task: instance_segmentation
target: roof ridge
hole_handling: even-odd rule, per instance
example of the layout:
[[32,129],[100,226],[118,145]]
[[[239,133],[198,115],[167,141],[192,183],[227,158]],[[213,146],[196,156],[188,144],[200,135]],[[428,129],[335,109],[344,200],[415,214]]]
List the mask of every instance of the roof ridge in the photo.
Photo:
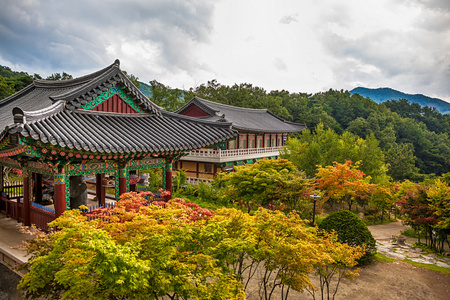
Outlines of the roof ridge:
[[146,113],[122,113],[112,112],[98,111],[82,109],[81,110],[77,110],[73,111],[73,113],[80,114],[94,115],[103,116],[122,117],[131,118],[150,117],[154,116],[154,114]]
[[197,98],[201,103],[206,102],[206,104],[210,103],[214,105],[222,106],[226,107],[230,109],[241,110],[246,110],[260,112],[265,112],[269,110],[267,108],[259,109],[243,107],[236,106],[213,101],[207,100],[196,96],[193,98]]
[[84,75],[80,77],[75,78],[66,80],[52,80],[36,79],[35,78],[34,83],[36,87],[52,87],[52,86],[56,87],[73,86],[82,84],[88,82],[93,79],[94,79],[104,73],[108,70],[111,69],[116,66],[118,67],[120,66],[120,62],[117,58],[114,63],[102,69],[90,74]]
[[63,111],[63,110],[65,106],[65,101],[58,101],[56,102],[50,106],[45,108],[33,111],[25,111],[17,107],[13,108],[13,114],[16,121],[16,115],[20,115],[23,117],[22,122],[23,123],[34,122],[32,121],[43,119],[47,117]]
[[217,127],[230,128],[231,130],[232,123],[230,122],[220,122],[202,119],[200,118],[183,115],[174,112],[170,112],[163,110],[162,111],[162,115],[168,117],[177,119],[184,120],[191,122],[203,124],[210,125]]

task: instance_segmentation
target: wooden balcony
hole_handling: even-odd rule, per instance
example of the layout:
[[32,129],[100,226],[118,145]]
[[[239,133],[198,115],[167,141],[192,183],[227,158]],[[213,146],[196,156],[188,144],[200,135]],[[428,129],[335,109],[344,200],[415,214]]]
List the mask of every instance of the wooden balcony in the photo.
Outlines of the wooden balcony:
[[279,156],[281,147],[269,147],[265,148],[254,148],[238,149],[222,150],[202,149],[198,150],[190,151],[187,156],[182,157],[181,160],[188,161],[194,161],[216,163],[220,163],[240,160],[244,160],[261,158],[268,157]]

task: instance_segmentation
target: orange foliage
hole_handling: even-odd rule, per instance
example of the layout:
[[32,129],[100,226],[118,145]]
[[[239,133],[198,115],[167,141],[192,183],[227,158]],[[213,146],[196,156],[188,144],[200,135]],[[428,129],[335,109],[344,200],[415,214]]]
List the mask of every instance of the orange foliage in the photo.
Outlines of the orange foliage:
[[354,196],[369,192],[374,185],[369,183],[371,176],[366,176],[362,171],[358,169],[359,163],[352,165],[353,161],[347,161],[343,164],[334,162],[332,166],[323,167],[319,166],[318,168],[316,188],[324,192],[324,202],[330,199],[350,201],[354,201]]

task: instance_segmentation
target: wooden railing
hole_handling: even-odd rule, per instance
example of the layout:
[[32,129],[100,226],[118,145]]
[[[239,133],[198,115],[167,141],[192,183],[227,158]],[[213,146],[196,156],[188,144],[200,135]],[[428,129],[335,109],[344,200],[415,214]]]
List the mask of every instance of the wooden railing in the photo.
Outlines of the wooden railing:
[[4,194],[0,196],[0,212],[8,217],[16,220],[19,222],[23,221],[22,220],[22,214],[23,204],[21,200],[22,199],[8,199]]
[[219,150],[208,149],[194,150],[189,152],[188,155],[192,156],[201,157],[215,157],[219,158],[226,157],[242,156],[256,154],[263,154],[277,152],[278,154],[281,147],[268,147],[266,148],[256,148],[234,149],[225,150],[217,149]]
[[30,210],[31,224],[34,224],[36,227],[41,229],[45,231],[49,231],[48,223],[49,223],[56,219],[56,217],[53,209],[34,203],[32,203]]
[[[10,183],[4,183],[2,195],[0,195],[0,212],[10,218],[18,221],[19,222],[23,222],[23,182],[14,182]],[[55,219],[54,209],[32,202],[30,209],[30,218],[31,224],[35,224],[37,228],[48,231],[49,229],[47,224]]]

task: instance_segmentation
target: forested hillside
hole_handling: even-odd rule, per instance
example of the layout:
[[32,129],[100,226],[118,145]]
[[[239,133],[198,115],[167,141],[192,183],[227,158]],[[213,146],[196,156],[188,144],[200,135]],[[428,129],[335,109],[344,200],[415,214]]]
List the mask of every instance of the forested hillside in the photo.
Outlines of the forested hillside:
[[450,114],[450,103],[449,103],[437,98],[433,98],[420,94],[409,94],[405,93],[389,88],[379,88],[373,89],[361,87],[358,87],[351,90],[350,93],[353,94],[357,93],[364,97],[370,98],[372,100],[378,103],[394,100],[399,100],[404,99],[409,101],[412,103],[416,103],[423,107],[427,106],[435,108],[440,112],[444,114]]
[[32,83],[33,79],[31,76],[26,73],[22,72],[17,72],[13,71],[8,67],[4,66],[0,66],[0,100],[9,96],[22,89],[28,85]]
[[[268,92],[262,88],[247,84],[236,84],[232,86],[223,85],[214,80],[185,92],[169,88],[155,81],[151,82],[153,93],[152,99],[158,104],[170,110],[175,110],[191,99],[195,95],[209,100],[231,105],[253,108],[266,108],[275,114],[290,121],[304,123],[313,131],[320,122],[325,129],[330,129],[335,133],[327,135],[342,139],[343,132],[365,139],[371,135],[376,139],[383,153],[383,159],[388,168],[387,174],[396,180],[408,179],[420,181],[432,174],[440,175],[444,173],[450,172],[450,116],[439,113],[436,109],[412,104],[404,100],[387,102],[379,104],[358,94],[352,94],[347,91],[331,90],[315,94],[297,93],[291,93],[287,91],[274,91]],[[344,160],[345,156],[338,158]]]

